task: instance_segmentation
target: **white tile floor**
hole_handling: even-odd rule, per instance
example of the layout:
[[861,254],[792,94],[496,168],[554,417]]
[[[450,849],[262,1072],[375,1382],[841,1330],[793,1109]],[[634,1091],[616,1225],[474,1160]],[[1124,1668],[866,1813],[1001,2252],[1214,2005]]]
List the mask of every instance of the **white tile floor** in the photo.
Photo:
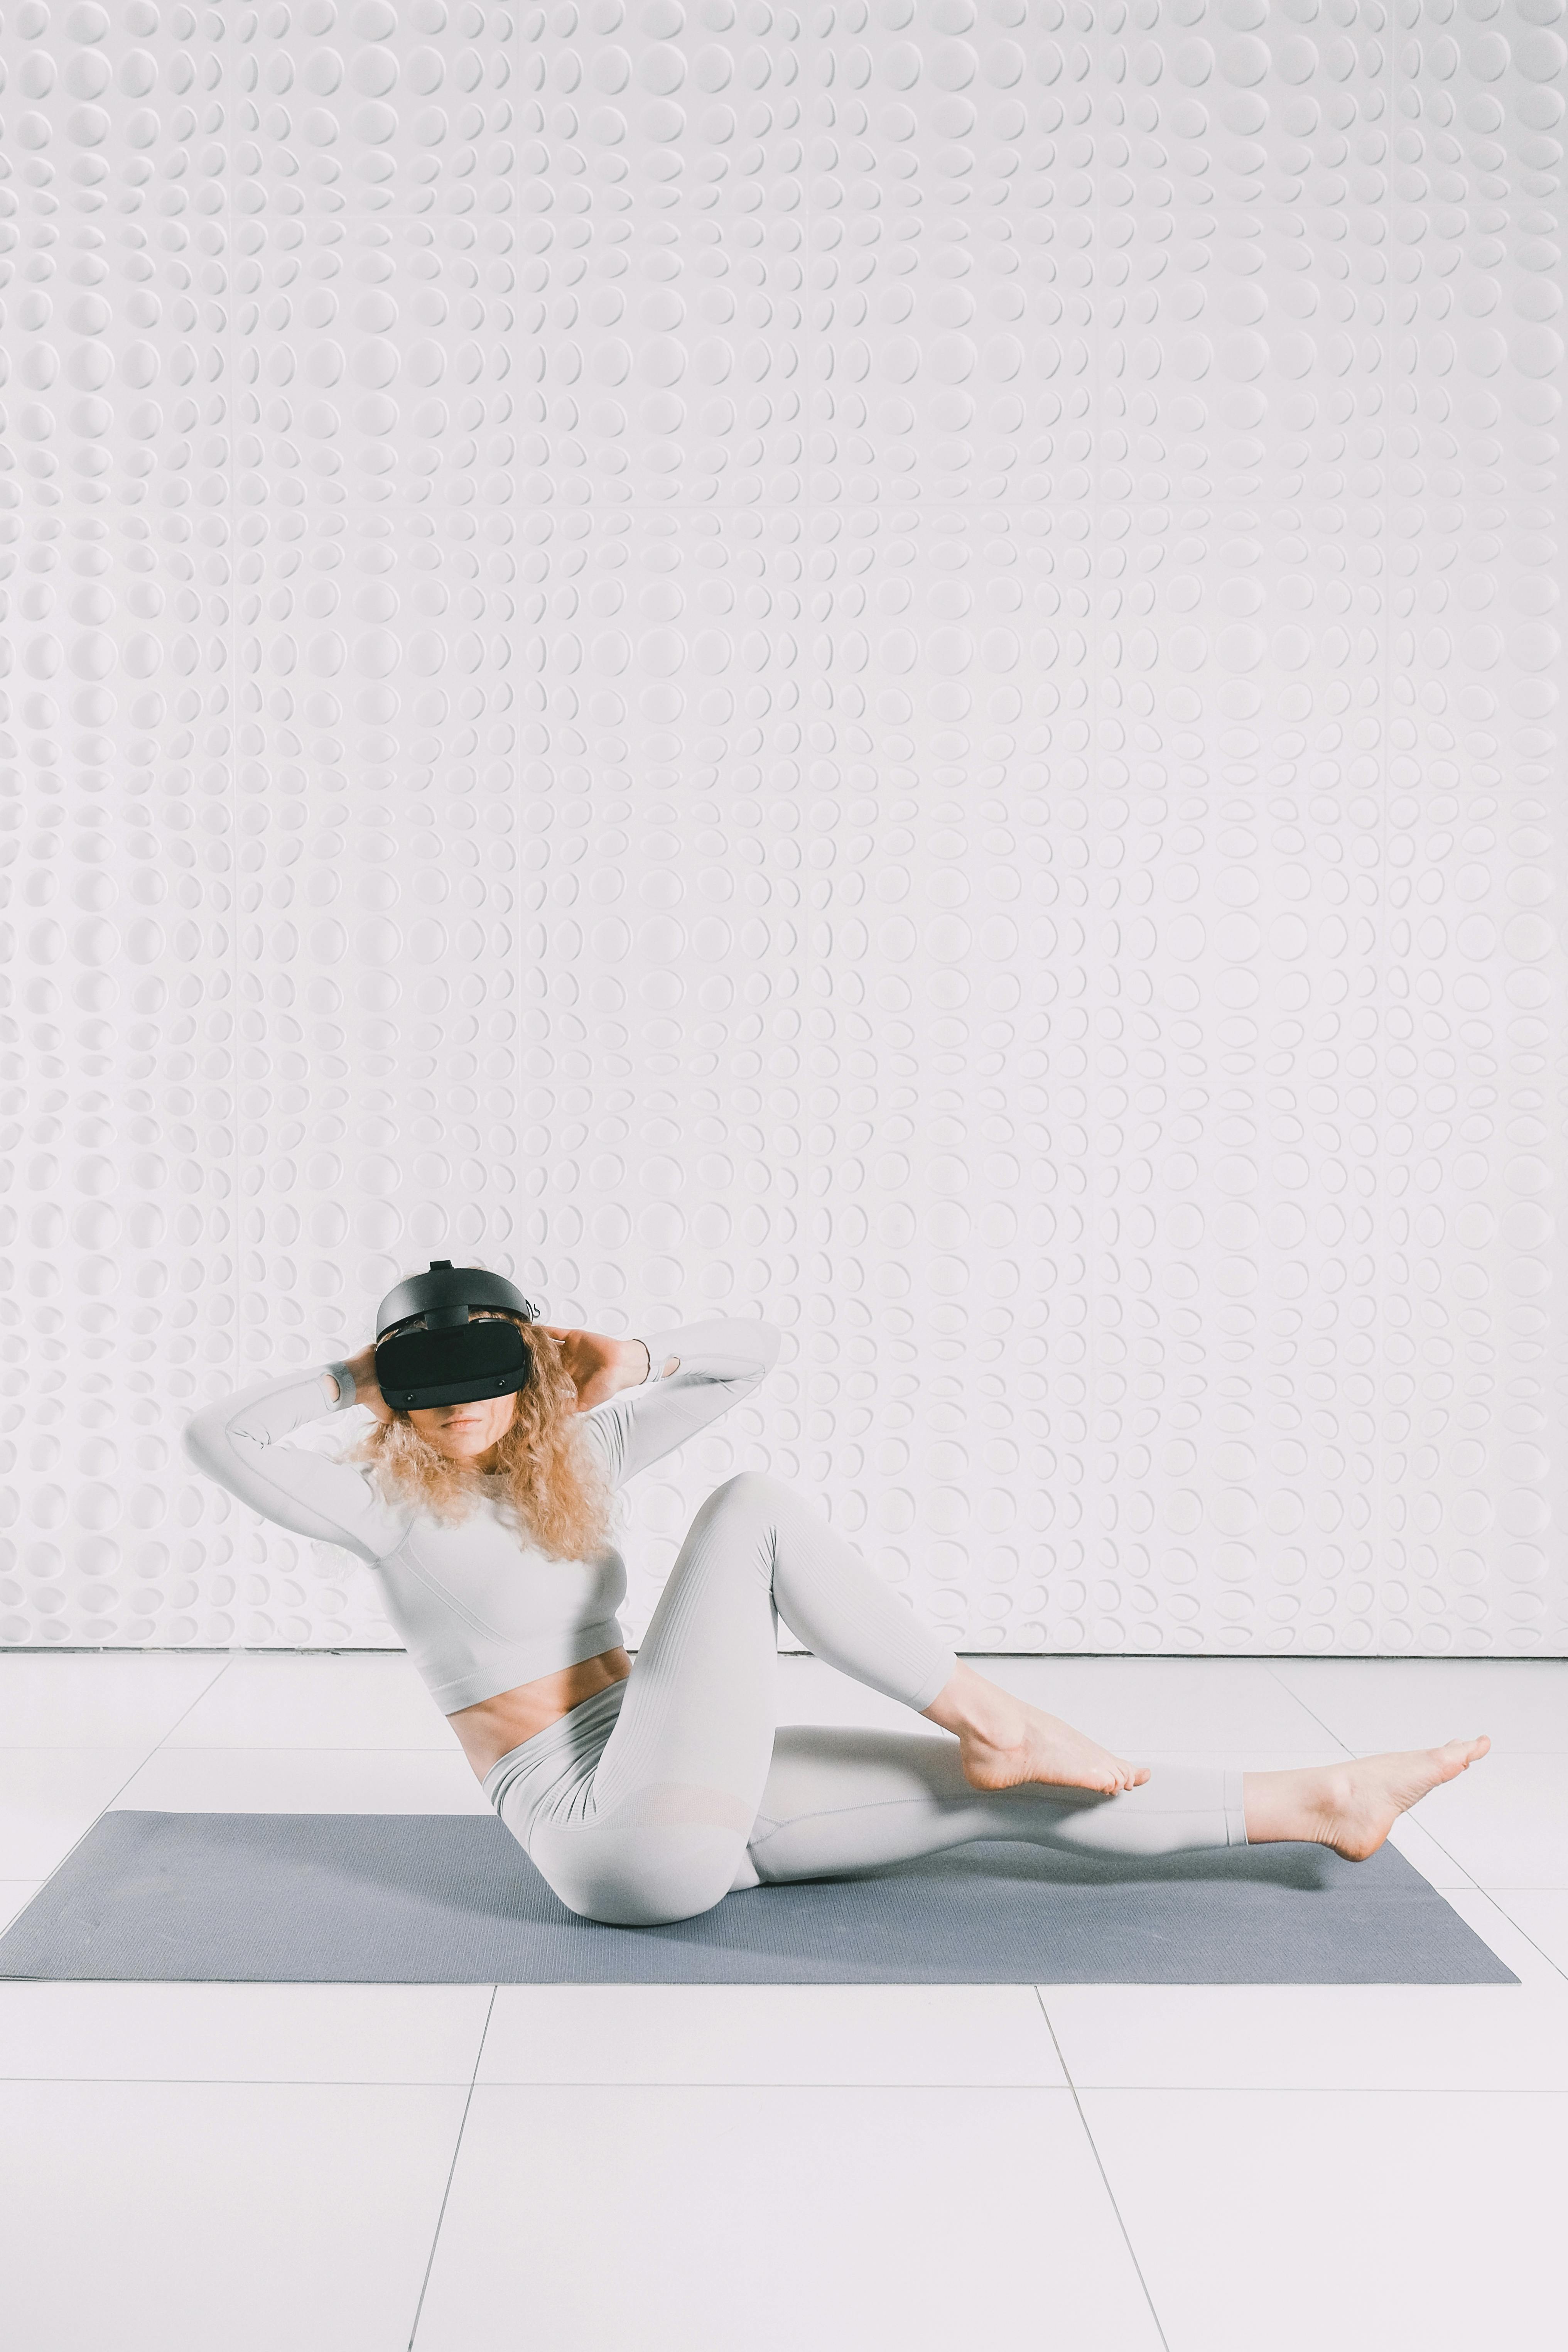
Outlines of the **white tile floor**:
[[[543,1988],[0,1984],[0,2249],[5,2342],[21,2352],[454,2352],[537,2344],[584,2352],[921,2352],[997,2341],[1081,2352],[1365,2352],[1558,2351],[1564,2326],[1557,2248],[1568,2137],[1568,1663],[1010,1660],[993,1672],[1136,1755],[1228,1755],[1260,1767],[1489,1729],[1495,1755],[1400,1829],[1399,1843],[1521,1979],[1517,1988]],[[0,1656],[0,1923],[26,1901],[107,1806],[482,1811],[458,1748],[400,1657]],[[911,1723],[906,1714],[804,1658],[780,1663],[784,1719]]]

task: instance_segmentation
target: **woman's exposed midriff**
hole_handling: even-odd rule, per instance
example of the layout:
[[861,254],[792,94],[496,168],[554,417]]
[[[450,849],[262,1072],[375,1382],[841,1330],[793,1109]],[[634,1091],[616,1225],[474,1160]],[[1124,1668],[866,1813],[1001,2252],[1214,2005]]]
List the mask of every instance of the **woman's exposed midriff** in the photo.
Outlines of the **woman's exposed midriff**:
[[616,1647],[538,1679],[460,1709],[447,1717],[475,1773],[481,1782],[500,1758],[559,1720],[577,1706],[629,1675],[632,1663],[625,1648]]

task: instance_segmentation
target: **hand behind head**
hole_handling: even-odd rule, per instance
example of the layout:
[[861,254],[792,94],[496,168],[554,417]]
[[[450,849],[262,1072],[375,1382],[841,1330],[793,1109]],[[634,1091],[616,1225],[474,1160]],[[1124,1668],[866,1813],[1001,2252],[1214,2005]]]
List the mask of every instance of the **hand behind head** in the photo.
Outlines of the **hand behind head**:
[[375,1369],[375,1350],[374,1341],[360,1350],[358,1354],[345,1360],[355,1384],[355,1403],[366,1406],[379,1422],[389,1423],[395,1418],[392,1409],[386,1405],[380,1390]]

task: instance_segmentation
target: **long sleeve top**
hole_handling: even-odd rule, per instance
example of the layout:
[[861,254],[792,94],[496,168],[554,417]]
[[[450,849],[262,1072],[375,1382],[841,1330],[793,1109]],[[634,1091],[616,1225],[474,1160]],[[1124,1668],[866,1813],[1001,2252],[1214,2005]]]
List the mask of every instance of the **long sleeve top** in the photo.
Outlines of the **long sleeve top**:
[[[288,1443],[292,1433],[353,1402],[353,1382],[345,1364],[329,1364],[268,1381],[204,1408],[185,1429],[185,1448],[195,1465],[262,1516],[299,1534],[343,1546],[367,1562],[376,1578],[385,1611],[439,1706],[449,1714],[622,1644],[616,1612],[626,1590],[626,1562],[612,1541],[590,1559],[564,1561],[533,1546],[504,1510],[499,1478],[495,1501],[479,1490],[467,1518],[447,1524],[412,1500],[383,1492],[373,1467],[339,1461]],[[582,1414],[580,1427],[616,1490],[755,1391],[777,1358],[780,1332],[763,1321],[736,1319],[699,1324],[647,1337],[652,1367],[648,1380]],[[335,1402],[322,1384],[328,1372],[338,1385]],[[667,1376],[658,1369],[673,1355],[678,1367]]]

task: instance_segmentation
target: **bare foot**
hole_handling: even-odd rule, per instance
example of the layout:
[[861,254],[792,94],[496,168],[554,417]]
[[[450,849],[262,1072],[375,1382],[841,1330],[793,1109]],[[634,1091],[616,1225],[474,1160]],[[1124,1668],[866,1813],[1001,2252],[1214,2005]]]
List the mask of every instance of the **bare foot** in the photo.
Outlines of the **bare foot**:
[[1020,1701],[1016,1723],[981,1729],[967,1724],[959,1732],[962,1768],[968,1781],[979,1789],[994,1790],[1030,1782],[1075,1787],[1112,1794],[1141,1784],[1150,1778],[1149,1767],[1128,1764],[1064,1721]]
[[1489,1751],[1489,1738],[1484,1736],[1469,1740],[1454,1740],[1428,1749],[1381,1754],[1320,1769],[1246,1775],[1244,1789],[1248,1843],[1290,1839],[1321,1843],[1349,1859],[1365,1860],[1384,1843],[1395,1820],[1436,1787],[1453,1779]]

